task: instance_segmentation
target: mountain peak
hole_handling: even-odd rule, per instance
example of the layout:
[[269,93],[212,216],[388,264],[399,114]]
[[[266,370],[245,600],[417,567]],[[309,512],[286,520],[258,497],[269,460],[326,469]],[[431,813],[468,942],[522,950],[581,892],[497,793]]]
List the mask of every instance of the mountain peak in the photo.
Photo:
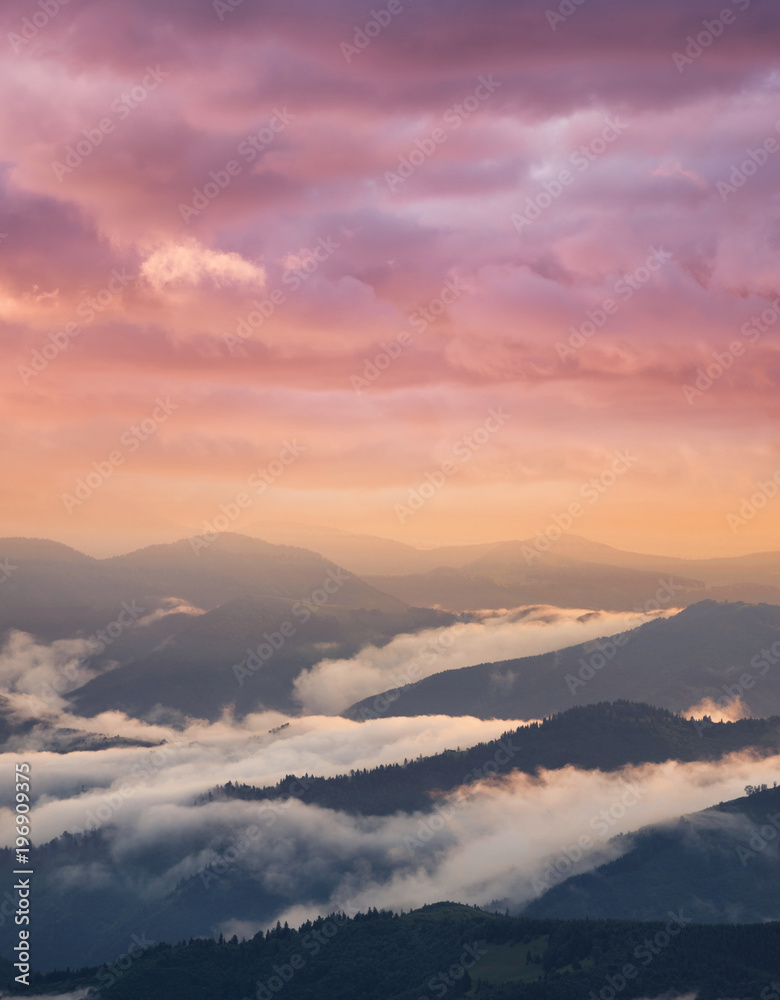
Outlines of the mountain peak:
[[24,559],[44,561],[73,562],[96,562],[93,558],[63,543],[43,538],[17,537],[0,538],[0,557],[11,559]]

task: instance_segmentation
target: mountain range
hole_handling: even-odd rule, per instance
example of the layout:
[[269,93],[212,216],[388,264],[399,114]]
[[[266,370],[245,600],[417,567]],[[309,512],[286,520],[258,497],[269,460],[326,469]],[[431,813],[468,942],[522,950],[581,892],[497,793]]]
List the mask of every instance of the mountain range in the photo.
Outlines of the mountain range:
[[338,577],[338,605],[398,612],[409,606],[404,601],[379,592],[359,578],[316,553],[296,547],[275,545],[240,535],[225,533],[198,545],[187,539],[171,544],[154,545],[120,556],[99,560],[47,539],[0,538],[0,557],[8,568],[0,604],[0,632],[13,627],[49,640],[96,630],[114,620],[125,604],[143,607],[145,612],[160,608],[160,602],[171,598],[208,612],[234,599],[247,596],[281,600],[303,600],[325,586],[331,573]]
[[[268,708],[294,713],[299,710],[293,685],[296,676],[322,659],[348,659],[367,645],[381,646],[398,635],[455,623],[457,614],[437,608],[464,604],[447,600],[443,592],[417,593],[400,575],[367,581],[315,552],[225,533],[196,546],[188,539],[99,561],[54,542],[25,539],[0,539],[0,554],[12,570],[1,586],[0,631],[23,630],[44,643],[66,638],[104,639],[86,652],[85,667],[97,676],[68,696],[78,712],[87,716],[116,708],[140,717],[156,712],[172,720],[189,715],[216,720],[228,706],[241,714]],[[726,702],[737,692],[751,715],[780,714],[780,690],[771,661],[761,654],[778,639],[780,604],[692,601],[699,593],[731,587],[771,588],[780,560],[777,554],[709,561],[707,588],[689,577],[661,575],[663,571],[694,571],[689,561],[634,555],[567,536],[543,558],[562,588],[552,593],[534,584],[525,594],[504,592],[493,604],[524,598],[597,607],[606,594],[598,579],[619,598],[605,605],[633,604],[652,585],[653,601],[667,611],[687,604],[686,610],[667,621],[655,620],[635,632],[535,657],[481,664],[433,675],[403,689],[402,695],[376,712],[377,694],[345,711],[350,718],[426,714],[477,715],[484,718],[540,718],[578,704],[625,698],[683,711],[707,697]],[[465,566],[498,588],[514,587],[517,572],[525,573],[521,542],[493,548]],[[428,578],[466,571],[450,566],[422,575]],[[417,596],[430,598],[429,606],[409,606]],[[614,565],[588,563],[585,558],[613,559]],[[441,558],[455,559],[453,548]]]
[[224,534],[198,547],[188,541],[148,547],[121,557],[97,560],[57,543],[32,539],[2,539],[0,550],[11,570],[0,591],[0,631],[21,630],[43,643],[80,637],[92,643],[84,652],[84,668],[100,676],[78,688],[72,702],[83,716],[117,708],[134,716],[157,710],[217,719],[227,705],[241,713],[269,707],[293,711],[292,683],[297,673],[327,656],[352,656],[367,642],[383,643],[397,634],[454,622],[453,616],[433,610],[414,610],[399,599],[385,594],[318,554],[299,548],[275,545],[238,535]]
[[383,591],[418,606],[443,607],[451,612],[538,604],[625,611],[647,606],[665,580],[673,579],[677,589],[669,606],[681,607],[707,598],[732,601],[780,603],[780,551],[725,558],[693,559],[628,552],[569,533],[553,539],[535,538],[480,544],[419,549],[400,542],[325,528],[275,522],[250,524],[245,531],[274,542],[303,544],[362,576]]
[[[36,967],[41,970],[103,962],[121,953],[126,942],[141,929],[152,939],[172,942],[191,937],[211,937],[223,922],[269,923],[305,890],[305,898],[324,905],[340,879],[358,880],[369,872],[379,885],[388,882],[409,864],[408,852],[378,850],[352,856],[340,848],[324,866],[313,846],[279,841],[280,818],[292,806],[300,824],[325,829],[325,810],[333,810],[338,830],[348,829],[348,815],[361,824],[377,824],[377,817],[414,817],[410,829],[417,829],[418,815],[436,810],[449,796],[481,779],[495,782],[514,771],[530,774],[567,767],[616,771],[627,764],[655,764],[667,761],[716,761],[731,753],[752,753],[757,761],[780,750],[780,719],[747,720],[704,727],[649,706],[624,703],[571,710],[561,716],[508,733],[498,740],[393,766],[331,778],[289,777],[275,788],[259,789],[232,784],[196,801],[194,814],[182,827],[178,836],[154,841],[149,830],[119,827],[114,814],[97,829],[77,830],[35,847]],[[733,912],[751,920],[770,915],[780,870],[774,850],[741,870],[741,880],[732,879],[728,891],[720,885],[719,853],[733,851],[738,843],[749,843],[750,828],[765,805],[752,795],[728,806],[734,823],[708,827],[712,863],[694,868],[700,883],[685,883],[694,899],[720,900],[720,910],[708,909],[698,919],[730,919],[728,906],[755,897],[756,904]],[[653,876],[659,895],[646,895],[646,906],[634,901],[637,919],[661,919],[679,883],[679,859],[667,869],[664,859],[676,856],[659,848]],[[284,859],[284,877],[267,878],[262,859],[274,852]],[[16,929],[10,922],[0,925],[0,954],[10,953]],[[613,916],[607,891],[594,897],[602,915]],[[633,856],[634,840],[628,838],[611,852]],[[259,837],[246,846],[237,846],[253,823]],[[14,852],[4,847],[0,860],[10,871]],[[625,910],[629,889],[616,897]],[[218,863],[232,851],[237,855],[229,864]],[[699,830],[708,822],[687,818]],[[566,914],[567,902],[549,915]],[[88,826],[98,820],[88,814],[82,821]],[[687,895],[674,905],[689,904]]]

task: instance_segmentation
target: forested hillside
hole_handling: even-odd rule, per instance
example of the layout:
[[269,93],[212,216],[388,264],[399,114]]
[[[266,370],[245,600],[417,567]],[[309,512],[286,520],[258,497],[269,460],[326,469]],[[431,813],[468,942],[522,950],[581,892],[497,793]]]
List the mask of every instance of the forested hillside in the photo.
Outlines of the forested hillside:
[[422,998],[468,996],[485,1000],[580,1000],[605,989],[626,999],[692,992],[701,1000],[738,997],[744,1000],[770,1000],[773,980],[779,979],[780,925],[701,926],[691,923],[684,909],[657,923],[540,920],[502,916],[455,904],[437,904],[401,916],[373,910],[350,918],[340,915],[305,923],[297,930],[280,926],[245,942],[202,940],[140,948],[129,963],[41,977],[32,985],[37,990],[97,988],[103,1000],[265,1000],[278,994],[291,1000],[418,1000]]
[[731,723],[691,720],[649,705],[621,701],[574,708],[507,733],[502,738],[465,749],[452,749],[438,755],[329,778],[290,775],[273,787],[260,788],[229,782],[213,791],[210,796],[258,800],[283,798],[292,794],[306,802],[351,812],[380,815],[431,808],[433,791],[446,791],[494,774],[506,774],[516,770],[532,774],[540,769],[551,770],[571,765],[584,769],[614,770],[630,764],[657,763],[672,759],[683,761],[711,760],[751,747],[760,755],[776,753],[780,744],[780,718],[746,719]]

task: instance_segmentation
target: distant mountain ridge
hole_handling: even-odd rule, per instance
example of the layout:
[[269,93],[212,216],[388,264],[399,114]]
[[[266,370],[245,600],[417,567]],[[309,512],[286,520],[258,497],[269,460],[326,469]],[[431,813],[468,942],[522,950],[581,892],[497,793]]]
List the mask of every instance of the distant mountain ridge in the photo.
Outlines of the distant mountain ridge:
[[[227,706],[235,705],[239,714],[267,707],[297,710],[291,694],[294,676],[329,655],[352,656],[367,642],[388,642],[396,633],[453,623],[453,616],[437,611],[414,611],[402,600],[385,594],[317,553],[300,548],[275,545],[241,535],[221,534],[195,547],[186,539],[170,544],[150,546],[127,555],[98,560],[56,543],[38,539],[0,539],[0,560],[6,558],[7,572],[0,595],[0,636],[11,629],[27,632],[43,644],[66,638],[85,639],[85,666],[102,674],[73,693],[73,701],[84,715],[116,709],[140,716],[160,706],[178,719],[188,714],[216,720]],[[255,668],[238,677],[234,671],[252,655]],[[90,654],[93,637],[101,636],[102,651]],[[282,625],[288,634],[276,637]]]
[[669,618],[658,618],[630,632],[576,645],[551,653],[477,665],[437,673],[397,691],[387,691],[359,701],[342,714],[357,721],[381,716],[472,715],[482,718],[542,718],[579,704],[620,699],[648,703],[682,713],[707,697],[724,706],[738,696],[752,716],[780,715],[780,606],[772,604],[719,603],[705,600]]
[[380,589],[419,606],[430,606],[460,611],[520,606],[537,603],[608,610],[633,610],[651,601],[662,577],[674,579],[678,589],[676,606],[681,607],[708,598],[733,601],[780,603],[780,551],[710,559],[687,559],[628,552],[569,533],[553,540],[534,538],[491,543],[421,549],[391,540],[330,529],[272,522],[252,524],[246,529],[256,536],[289,543],[299,537],[308,546],[363,576]]
[[424,572],[441,567],[459,568],[492,551],[500,543],[486,543],[440,546],[423,549],[401,542],[376,536],[314,526],[281,522],[258,522],[247,525],[243,530],[249,535],[279,544],[298,544],[317,552],[362,576],[386,573],[396,575]]
[[353,607],[399,612],[408,606],[406,602],[378,591],[347,570],[313,552],[296,547],[275,545],[245,536],[226,533],[214,537],[206,547],[196,549],[187,538],[175,543],[150,546],[125,555],[96,560],[62,544],[39,539],[0,538],[0,559],[7,559],[9,577],[4,581],[0,609],[0,633],[11,626],[38,634],[63,636],[62,628],[91,630],[92,624],[104,621],[106,610],[119,609],[124,601],[153,602],[173,596],[208,611],[234,598],[249,595],[304,599],[326,584],[331,573],[339,574],[338,603]]

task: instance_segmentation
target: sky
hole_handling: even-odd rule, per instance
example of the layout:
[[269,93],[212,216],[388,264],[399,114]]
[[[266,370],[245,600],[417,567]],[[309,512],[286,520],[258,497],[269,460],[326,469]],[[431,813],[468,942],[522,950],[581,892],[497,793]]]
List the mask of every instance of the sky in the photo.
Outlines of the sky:
[[694,0],[587,0],[377,1],[335,0],[5,0],[0,18],[0,434],[2,534],[53,537],[98,555],[199,532],[222,512],[235,531],[268,518],[368,532],[420,545],[494,541],[543,533],[579,502],[575,531],[595,540],[640,551],[707,557],[780,547],[778,415],[780,80],[776,58],[780,9],[766,0],[736,0],[724,7]]

